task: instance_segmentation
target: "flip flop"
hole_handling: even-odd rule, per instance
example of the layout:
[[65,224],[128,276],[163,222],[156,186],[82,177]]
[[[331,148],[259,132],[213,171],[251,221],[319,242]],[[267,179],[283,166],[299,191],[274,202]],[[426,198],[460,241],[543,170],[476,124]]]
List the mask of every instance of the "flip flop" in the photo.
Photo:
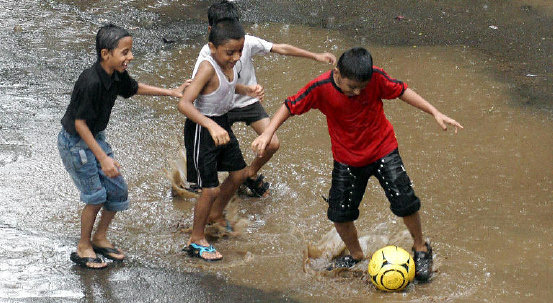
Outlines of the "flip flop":
[[125,255],[123,258],[116,258],[111,255],[112,254],[123,254],[120,250],[116,248],[104,247],[94,246],[93,244],[93,249],[95,253],[103,255],[104,257],[114,261],[118,261],[119,262],[124,260],[125,259]]
[[255,179],[247,178],[243,184],[249,189],[251,193],[250,196],[255,197],[264,197],[269,189],[270,185],[268,182],[263,181],[265,177],[261,174]]
[[211,262],[214,261],[218,261],[222,259],[222,256],[219,258],[210,259],[203,256],[204,253],[213,253],[217,252],[215,248],[211,245],[207,246],[203,246],[195,243],[191,243],[182,250],[186,251],[190,257],[194,257],[199,258],[205,261]]
[[346,255],[344,256],[343,256],[333,260],[333,261],[327,268],[328,271],[331,271],[335,269],[342,268],[350,268],[352,267],[361,261],[361,260],[354,259],[351,255]]
[[99,264],[104,263],[102,259],[98,257],[94,258],[90,257],[80,257],[77,252],[72,252],[70,256],[70,260],[74,262],[76,264],[84,268],[97,270],[106,268],[108,265],[101,267],[92,267],[86,264],[90,263],[94,263]]

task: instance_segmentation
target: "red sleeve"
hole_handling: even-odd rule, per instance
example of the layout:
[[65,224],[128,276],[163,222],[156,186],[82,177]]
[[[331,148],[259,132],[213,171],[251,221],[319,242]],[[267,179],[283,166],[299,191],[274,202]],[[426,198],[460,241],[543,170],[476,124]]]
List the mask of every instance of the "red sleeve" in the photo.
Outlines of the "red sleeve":
[[317,109],[322,96],[325,85],[330,83],[330,77],[329,79],[330,72],[328,72],[311,81],[294,95],[287,98],[284,103],[287,107],[292,115],[300,115],[308,111],[313,108]]
[[378,82],[379,91],[381,92],[380,98],[385,99],[394,99],[400,97],[404,92],[407,88],[407,84],[399,80],[392,78],[383,70],[377,67],[373,67],[373,71],[375,75]]

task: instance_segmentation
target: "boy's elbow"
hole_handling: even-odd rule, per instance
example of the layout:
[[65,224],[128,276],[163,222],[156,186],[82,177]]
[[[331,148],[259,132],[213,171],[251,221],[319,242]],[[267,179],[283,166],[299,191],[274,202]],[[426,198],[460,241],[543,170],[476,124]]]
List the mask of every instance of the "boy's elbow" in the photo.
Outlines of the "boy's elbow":
[[185,100],[181,98],[181,99],[177,105],[177,110],[178,108],[179,112],[186,115],[186,108],[185,104],[186,106]]

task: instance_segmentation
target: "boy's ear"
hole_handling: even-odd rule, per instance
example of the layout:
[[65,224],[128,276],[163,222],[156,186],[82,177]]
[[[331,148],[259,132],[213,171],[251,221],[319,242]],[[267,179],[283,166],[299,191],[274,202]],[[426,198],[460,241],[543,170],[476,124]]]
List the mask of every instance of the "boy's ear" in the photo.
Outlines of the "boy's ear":
[[210,25],[208,25],[208,33],[210,33],[212,29],[212,26]]
[[212,42],[208,42],[208,46],[211,52],[211,53],[215,53],[216,52],[216,48],[214,44]]
[[340,73],[339,69],[336,67],[334,67],[333,70],[334,74],[338,77],[342,76],[340,74]]
[[101,49],[100,54],[103,61],[105,61],[110,54],[110,51],[109,50],[104,48],[105,49]]

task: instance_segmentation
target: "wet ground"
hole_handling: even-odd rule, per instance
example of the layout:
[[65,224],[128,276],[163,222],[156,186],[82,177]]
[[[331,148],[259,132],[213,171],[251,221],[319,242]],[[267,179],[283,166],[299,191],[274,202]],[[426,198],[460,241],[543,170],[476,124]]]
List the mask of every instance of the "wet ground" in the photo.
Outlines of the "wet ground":
[[[322,196],[328,193],[332,160],[324,117],[315,111],[288,121],[279,132],[283,147],[262,171],[272,183],[273,192],[265,199],[241,198],[236,205],[239,215],[251,223],[241,237],[217,240],[216,245],[226,257],[222,263],[210,264],[188,259],[180,250],[188,237],[176,225],[191,223],[194,199],[173,198],[165,171],[182,146],[183,117],[177,112],[175,98],[141,97],[117,101],[107,133],[130,187],[131,209],[119,215],[112,226],[112,240],[130,255],[125,265],[111,265],[109,270],[90,272],[74,267],[68,257],[78,239],[80,205],[77,192],[60,162],[54,141],[75,79],[94,59],[94,35],[101,24],[112,20],[133,32],[135,57],[129,72],[141,82],[172,88],[189,76],[197,54],[205,38],[205,13],[210,1],[127,1],[123,2],[103,1],[0,1],[0,209],[0,301],[70,301],[143,302],[201,301],[217,302],[256,301],[345,302],[552,302],[547,282],[553,278],[552,198],[553,188],[552,50],[553,6],[547,1],[470,1],[449,3],[429,1],[377,1],[362,5],[357,1],[238,1],[247,32],[275,42],[296,44],[311,50],[339,53],[358,44],[370,49],[377,65],[405,82],[439,108],[462,123],[466,129],[456,136],[441,132],[429,116],[397,100],[386,103],[387,116],[394,125],[406,167],[422,202],[425,233],[434,243],[437,271],[431,284],[410,286],[404,293],[384,294],[377,291],[361,276],[347,275],[335,277],[303,272],[303,252],[308,242],[318,242],[330,228]],[[266,87],[266,109],[271,115],[285,98],[330,66],[305,60],[271,55],[256,59],[258,79]],[[357,224],[361,235],[382,239],[409,249],[411,244],[402,224],[390,213],[384,196],[374,180],[369,185]],[[246,148],[254,137],[252,131],[240,124],[235,127],[247,159],[254,157]]]

